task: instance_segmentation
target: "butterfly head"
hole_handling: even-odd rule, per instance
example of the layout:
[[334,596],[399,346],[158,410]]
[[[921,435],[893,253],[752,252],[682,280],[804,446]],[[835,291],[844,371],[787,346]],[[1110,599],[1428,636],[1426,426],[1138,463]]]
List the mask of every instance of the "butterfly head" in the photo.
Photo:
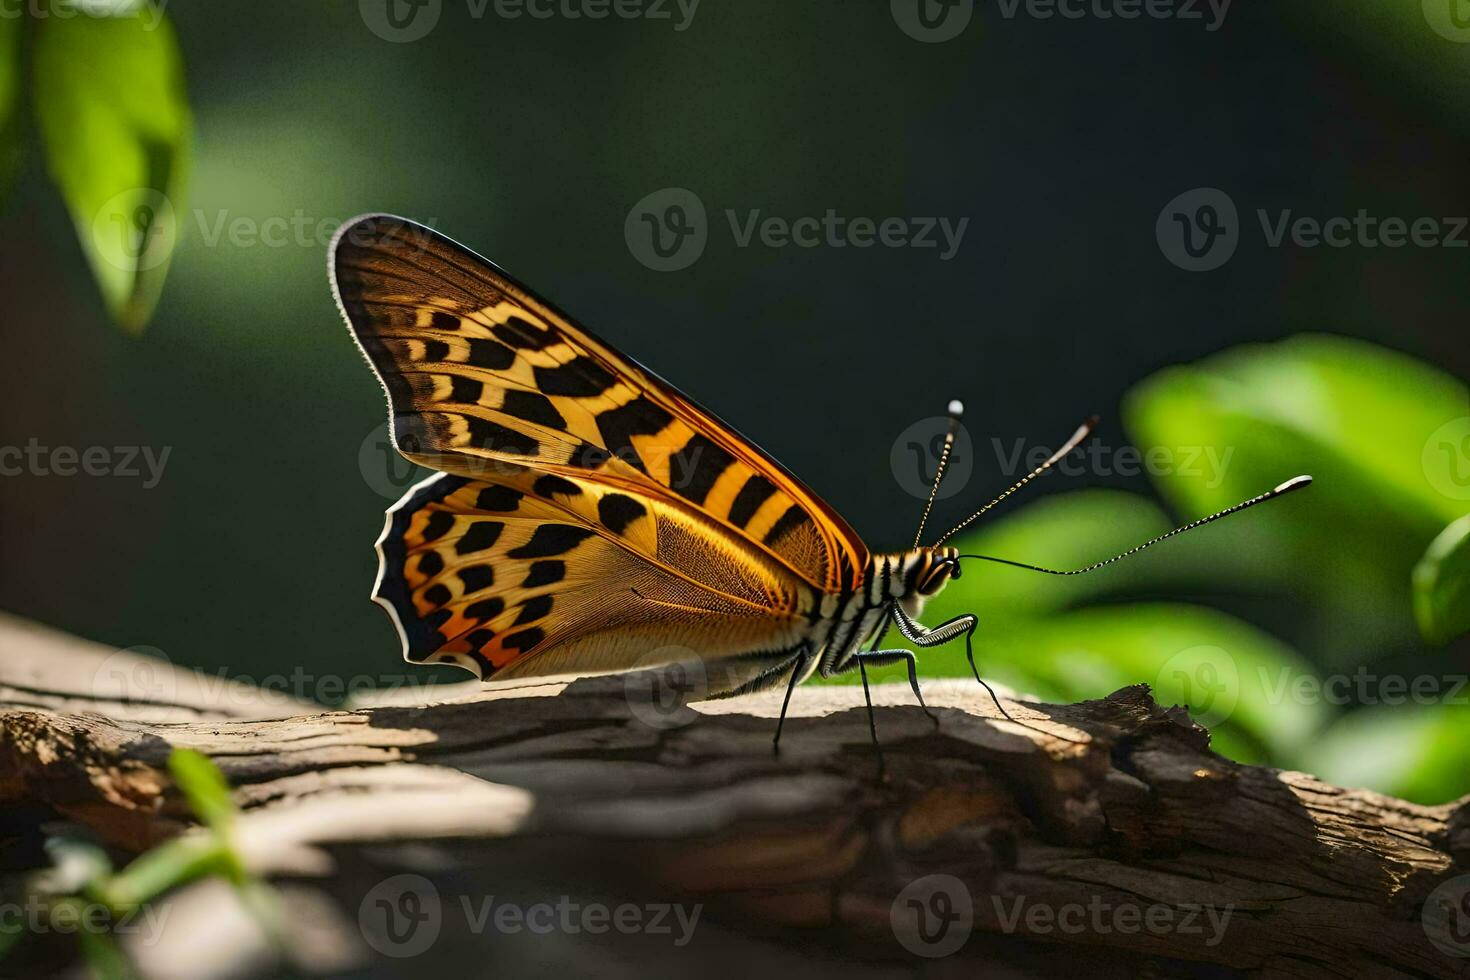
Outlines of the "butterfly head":
[[939,593],[951,579],[959,575],[959,558],[957,549],[949,547],[934,548],[922,547],[897,556],[899,567],[903,569],[903,590],[897,600],[911,617],[919,615],[926,601]]

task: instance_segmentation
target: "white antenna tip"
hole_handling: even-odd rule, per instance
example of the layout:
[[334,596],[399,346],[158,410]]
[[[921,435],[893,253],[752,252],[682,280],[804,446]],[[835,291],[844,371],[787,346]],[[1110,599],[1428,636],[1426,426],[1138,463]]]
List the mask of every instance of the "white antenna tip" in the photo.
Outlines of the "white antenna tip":
[[948,408],[948,414],[955,418],[959,418],[963,415],[964,407],[962,402],[957,399],[949,401]]
[[1283,494],[1309,485],[1313,482],[1313,478],[1309,475],[1299,475],[1277,486],[1272,492],[1274,494]]

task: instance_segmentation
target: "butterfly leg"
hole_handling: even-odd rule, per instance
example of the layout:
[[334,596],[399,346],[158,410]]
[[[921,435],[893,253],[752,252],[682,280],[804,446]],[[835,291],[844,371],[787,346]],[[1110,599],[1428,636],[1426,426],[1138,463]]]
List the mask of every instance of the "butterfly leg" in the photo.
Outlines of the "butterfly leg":
[[973,634],[978,625],[978,619],[972,614],[963,614],[933,628],[927,628],[913,620],[899,606],[894,605],[894,620],[901,634],[920,647],[933,647],[944,643],[964,634],[967,660],[977,681],[990,695],[1001,715],[1008,720],[1018,724],[1008,713],[991,687],[981,677],[974,659],[973,644]]
[[779,741],[792,694],[799,678],[803,676],[808,660],[812,654],[803,651],[795,660],[791,675],[785,695],[776,731],[773,740],[773,752],[779,752]]
[[[918,684],[916,665],[916,656],[913,651],[902,649],[893,650],[873,650],[861,652],[853,655],[853,659],[857,662],[860,670],[867,664],[882,666],[896,663],[901,660],[906,662],[909,682],[918,702],[935,726],[939,726],[939,718],[927,707]],[[863,675],[866,693],[866,676],[864,671]]]

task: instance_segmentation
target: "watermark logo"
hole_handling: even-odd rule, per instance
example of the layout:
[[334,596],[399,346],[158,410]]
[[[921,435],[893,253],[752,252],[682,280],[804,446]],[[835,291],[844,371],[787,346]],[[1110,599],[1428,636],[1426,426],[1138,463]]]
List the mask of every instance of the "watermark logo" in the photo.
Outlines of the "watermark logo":
[[938,43],[954,39],[964,31],[972,19],[974,0],[890,0],[890,12],[895,23],[904,33],[915,40],[926,43]]
[[1421,466],[1430,485],[1438,492],[1453,500],[1470,500],[1470,415],[1448,421],[1435,430],[1426,441],[1421,451]]
[[[893,442],[890,452],[890,467],[895,480],[904,491],[920,500],[928,500],[950,423],[947,416],[934,416],[914,423],[905,428]],[[937,499],[946,499],[964,490],[972,476],[975,456],[971,436],[962,423],[958,428],[948,461],[945,477],[937,492]]]
[[[970,219],[929,216],[847,216],[827,207],[822,215],[785,216],[768,214],[759,208],[723,209],[724,222],[735,248],[759,247],[770,249],[854,248],[861,249],[873,247],[935,249],[940,262],[952,259],[960,248]],[[624,221],[624,237],[630,252],[636,260],[654,271],[676,271],[692,265],[704,251],[711,229],[702,200],[689,189],[673,187],[656,191],[642,198],[629,212]]]
[[115,700],[150,703],[171,703],[175,701],[178,675],[168,656],[156,647],[141,645],[117,651],[104,659],[93,672],[90,683],[91,697],[96,700]]
[[1236,207],[1230,196],[1217,188],[1203,187],[1187,191],[1170,200],[1160,212],[1156,221],[1156,237],[1161,251],[1170,262],[1182,269],[1194,272],[1214,270],[1224,264],[1234,254],[1240,238],[1240,229]]
[[927,958],[939,958],[951,955],[963,946],[974,928],[974,912],[972,896],[963,881],[951,875],[935,874],[919,878],[907,885],[895,898],[890,909],[890,923],[894,936],[905,949],[915,955]]
[[698,713],[688,706],[691,702],[707,699],[710,689],[707,671],[703,661],[690,649],[680,646],[665,646],[653,650],[640,657],[638,665],[624,676],[624,694],[633,716],[650,728],[663,730],[685,726],[698,718]]
[[[1327,248],[1465,248],[1470,245],[1466,232],[1470,219],[1463,216],[1411,217],[1376,215],[1361,207],[1351,215],[1316,216],[1296,214],[1293,209],[1254,209],[1263,244],[1272,249],[1291,247],[1304,249]],[[1211,271],[1231,259],[1245,231],[1231,196],[1216,188],[1197,188],[1175,197],[1163,208],[1156,221],[1156,235],[1160,249],[1171,263],[1188,271]]]
[[1214,727],[1227,719],[1234,711],[1240,696],[1240,677],[1235,659],[1220,646],[1202,645],[1182,650],[1170,657],[1159,670],[1154,686],[1162,701],[1171,700],[1188,707],[1191,718],[1207,728]]
[[1461,875],[1442,883],[1427,897],[1422,913],[1422,924],[1428,938],[1437,949],[1451,957],[1470,958],[1470,875]]
[[442,0],[359,0],[359,11],[363,21],[370,31],[382,39],[394,43],[404,43],[419,40],[432,31],[439,21],[442,11]]
[[694,192],[682,187],[668,187],[653,192],[640,199],[627,214],[624,226],[625,241],[634,258],[649,269],[661,272],[677,271],[689,267],[703,254],[708,238],[708,223],[704,203]]
[[165,262],[171,253],[178,236],[177,215],[170,199],[158,190],[150,188],[133,188],[115,194],[100,207],[94,216],[91,228],[94,249],[101,258],[115,268],[131,275],[154,268]]
[[[368,433],[360,445],[357,458],[360,473],[369,487],[385,499],[397,500],[414,484],[423,478],[424,470],[403,456],[394,445],[390,430],[390,422],[385,421]],[[411,432],[404,437],[412,452],[417,445],[417,438]]]
[[359,906],[359,926],[366,941],[377,951],[392,958],[408,958],[422,954],[437,941],[447,916],[458,913],[470,934],[530,935],[601,935],[611,932],[670,937],[674,947],[685,947],[692,939],[703,909],[702,903],[688,906],[676,903],[620,904],[613,906],[597,902],[579,902],[564,894],[556,900],[526,904],[500,900],[494,895],[459,895],[456,902],[443,902],[433,882],[417,874],[400,874],[382,881],[367,892]]
[[1453,42],[1462,43],[1470,43],[1470,0],[1423,0],[1422,8],[1425,19],[1432,30],[1441,37]]
[[425,877],[414,874],[402,874],[384,880],[369,890],[360,903],[358,915],[359,926],[364,938],[373,949],[386,956],[400,958],[416,956],[430,948],[439,936],[443,919],[439,894],[433,883]]

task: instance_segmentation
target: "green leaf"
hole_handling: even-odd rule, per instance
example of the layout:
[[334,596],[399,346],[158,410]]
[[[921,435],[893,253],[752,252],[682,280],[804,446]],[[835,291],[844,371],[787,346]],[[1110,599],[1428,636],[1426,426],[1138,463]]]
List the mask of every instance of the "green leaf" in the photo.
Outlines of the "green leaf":
[[[37,21],[33,62],[39,126],[48,166],[61,191],[109,312],[128,331],[141,331],[156,304],[180,226],[178,214],[189,149],[190,117],[185,97],[182,64],[174,33],[161,11],[144,4],[133,12],[109,16],[87,14]],[[98,9],[126,11],[115,4]]]
[[1456,704],[1381,704],[1351,712],[1305,746],[1290,763],[1336,785],[1362,786],[1424,804],[1443,804],[1470,792],[1470,767],[1465,766],[1464,751],[1465,731],[1470,728],[1470,709],[1465,705],[1463,692],[1455,695]]
[[0,16],[0,204],[8,196],[21,160],[24,128],[21,70],[21,47],[25,29],[25,19],[19,16]]
[[1346,662],[1416,639],[1409,575],[1425,546],[1446,522],[1464,513],[1470,478],[1470,421],[1466,385],[1416,360],[1361,342],[1325,336],[1301,336],[1274,344],[1243,346],[1194,364],[1164,370],[1132,389],[1124,404],[1125,421],[1140,447],[1206,448],[1229,460],[1222,479],[1195,472],[1173,472],[1159,478],[1160,491],[1186,516],[1199,516],[1265,490],[1296,474],[1310,471],[1317,479],[1313,488],[1229,522],[1230,547],[1215,567],[1221,583],[1275,590],[1317,608],[1315,645]]
[[219,832],[227,832],[233,824],[235,809],[228,783],[222,773],[206,755],[190,749],[175,749],[169,754],[168,765],[171,773],[196,815],[207,826]]
[[1431,543],[1413,573],[1415,612],[1423,635],[1430,643],[1443,644],[1470,629],[1470,513],[1447,526]]
[[94,980],[131,980],[135,975],[126,958],[110,934],[83,928],[77,931],[79,945]]

